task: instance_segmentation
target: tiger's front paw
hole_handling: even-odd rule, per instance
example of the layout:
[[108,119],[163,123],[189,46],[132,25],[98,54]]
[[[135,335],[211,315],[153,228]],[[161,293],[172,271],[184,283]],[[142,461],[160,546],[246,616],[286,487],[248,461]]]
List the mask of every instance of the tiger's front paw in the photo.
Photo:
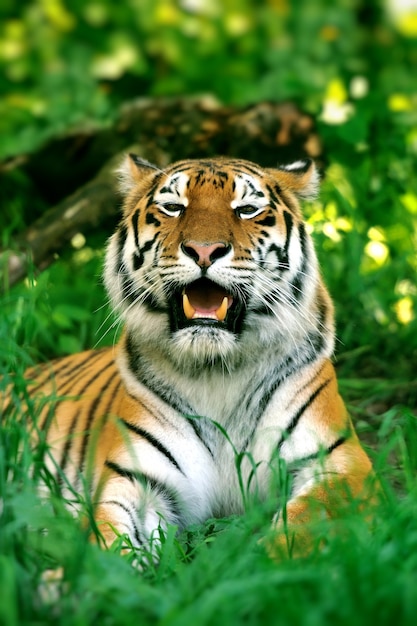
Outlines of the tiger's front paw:
[[315,549],[320,548],[320,539],[313,534],[309,528],[302,525],[296,525],[285,528],[280,524],[275,524],[268,535],[259,542],[264,548],[270,558],[276,561],[281,561],[290,558],[304,558],[311,554]]

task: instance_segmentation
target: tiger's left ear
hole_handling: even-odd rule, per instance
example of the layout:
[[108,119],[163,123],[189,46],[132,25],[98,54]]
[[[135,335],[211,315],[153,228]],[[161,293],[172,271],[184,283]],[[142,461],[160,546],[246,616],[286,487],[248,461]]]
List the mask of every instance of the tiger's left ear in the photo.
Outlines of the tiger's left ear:
[[135,154],[130,153],[125,158],[117,170],[117,172],[119,179],[119,188],[122,194],[126,195],[133,189],[143,182],[144,179],[151,173],[156,171],[161,172],[160,168]]
[[315,164],[311,159],[302,159],[287,165],[281,165],[274,171],[276,177],[282,186],[293,192],[297,196],[303,199],[313,199],[317,197],[319,187],[320,177]]

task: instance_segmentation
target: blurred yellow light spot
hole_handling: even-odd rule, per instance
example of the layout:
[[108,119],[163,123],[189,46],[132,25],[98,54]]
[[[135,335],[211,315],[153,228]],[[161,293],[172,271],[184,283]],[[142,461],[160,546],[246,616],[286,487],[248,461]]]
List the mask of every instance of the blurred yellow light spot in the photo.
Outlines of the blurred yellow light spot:
[[337,243],[341,241],[341,236],[337,230],[334,224],[330,222],[325,222],[323,226],[322,230],[326,237]]
[[231,14],[226,17],[226,21],[225,25],[227,30],[231,35],[235,36],[239,36],[245,34],[249,30],[250,26],[249,20],[246,15],[242,14]]
[[377,266],[381,266],[385,263],[389,256],[389,250],[386,244],[381,241],[376,241],[372,240],[367,243],[364,250],[366,255],[374,261]]
[[410,37],[417,37],[417,5],[416,0],[385,0],[386,7],[394,26],[403,36]]
[[409,11],[398,17],[396,21],[396,26],[399,32],[403,35],[410,38],[417,37],[417,11]]
[[62,31],[68,31],[74,28],[76,21],[73,15],[66,10],[61,0],[42,0],[41,5],[46,16],[53,26]]
[[136,49],[132,45],[125,41],[122,45],[118,46],[113,54],[98,56],[93,62],[91,70],[95,77],[113,80],[120,78],[124,73],[128,69],[136,62],[138,57]]
[[347,99],[348,95],[347,91],[343,83],[340,79],[334,79],[329,82],[327,88],[325,98],[326,100],[330,100],[336,103],[340,104],[344,103]]
[[26,51],[27,43],[27,36],[25,32],[25,27],[22,21],[18,20],[8,20],[4,25],[1,39],[0,40],[0,57],[8,61],[19,58]]
[[10,61],[19,58],[23,54],[25,50],[25,46],[23,42],[18,40],[13,40],[9,39],[0,41],[0,57],[8,61]]
[[321,202],[316,201],[316,202],[311,203],[311,207],[312,211],[308,218],[308,223],[312,225],[313,229],[314,228],[314,224],[319,223],[325,220],[325,216],[323,206]]
[[96,255],[95,251],[92,248],[88,247],[84,247],[74,252],[74,256],[73,258],[76,264],[83,265],[87,263],[95,257]]
[[336,219],[335,225],[337,229],[342,231],[344,232],[348,232],[352,231],[353,226],[351,220],[345,217],[340,217]]
[[392,94],[388,99],[388,106],[392,111],[397,112],[402,112],[409,111],[413,110],[413,104],[410,98],[403,94],[398,93],[396,94]]
[[411,281],[407,279],[403,279],[398,282],[395,287],[395,292],[397,295],[406,296],[413,294],[413,295],[417,295],[417,283],[416,285]]
[[72,247],[76,249],[80,249],[85,245],[86,241],[85,236],[81,233],[77,233],[72,237],[71,242]]
[[329,220],[333,222],[336,219],[337,215],[337,206],[335,202],[331,201],[326,204],[325,209],[325,214],[328,219]]
[[405,296],[396,302],[395,306],[394,306],[397,318],[400,323],[406,325],[410,323],[414,319],[413,302],[410,296]]
[[400,200],[403,205],[409,213],[413,214],[417,214],[417,196],[411,193],[408,193],[401,196],[400,195]]
[[381,228],[375,227],[371,227],[368,231],[367,233],[368,237],[371,241],[375,241],[382,242],[386,241],[386,237],[385,234]]
[[356,99],[362,98],[366,96],[369,90],[369,83],[367,78],[359,75],[352,78],[349,88],[351,96]]
[[328,83],[323,104],[323,109],[320,117],[325,122],[329,124],[341,124],[347,121],[353,112],[353,106],[347,101],[348,93],[343,83],[340,79],[334,79]]
[[162,2],[157,6],[155,14],[156,22],[162,25],[171,26],[177,24],[181,16],[179,11],[177,7],[172,4],[168,2]]

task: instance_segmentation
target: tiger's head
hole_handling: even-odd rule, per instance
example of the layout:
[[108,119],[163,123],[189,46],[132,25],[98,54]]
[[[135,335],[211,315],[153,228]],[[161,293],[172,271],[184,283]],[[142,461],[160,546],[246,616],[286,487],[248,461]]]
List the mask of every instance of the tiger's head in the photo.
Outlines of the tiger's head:
[[330,301],[319,275],[315,253],[302,219],[298,199],[315,197],[318,185],[318,174],[312,161],[304,160],[274,169],[264,169],[248,161],[222,158],[180,161],[163,170],[131,154],[120,168],[121,186],[124,197],[124,213],[118,229],[110,240],[106,256],[105,283],[113,305],[125,321],[127,335],[144,349],[159,350],[177,366],[220,363],[232,367],[252,351],[273,345],[283,356],[304,342],[328,353],[332,350],[332,314]]

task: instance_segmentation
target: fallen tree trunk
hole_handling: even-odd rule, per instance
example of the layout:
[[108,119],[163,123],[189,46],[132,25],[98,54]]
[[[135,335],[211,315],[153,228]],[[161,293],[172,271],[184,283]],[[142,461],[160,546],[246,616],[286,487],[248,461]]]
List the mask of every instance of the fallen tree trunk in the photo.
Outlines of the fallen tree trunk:
[[35,154],[16,160],[16,164],[35,182],[37,188],[53,206],[16,238],[13,248],[0,252],[1,284],[11,286],[26,276],[29,263],[40,270],[53,260],[55,253],[63,248],[77,232],[85,232],[98,227],[111,216],[118,214],[120,202],[116,195],[114,169],[128,150],[133,151],[162,168],[177,159],[220,155],[233,156],[252,160],[266,166],[272,166],[308,156],[321,159],[322,151],[313,118],[290,103],[261,103],[245,108],[225,107],[209,98],[174,100],[139,100],[123,107],[115,124],[107,129],[84,129],[61,139],[51,142]]

